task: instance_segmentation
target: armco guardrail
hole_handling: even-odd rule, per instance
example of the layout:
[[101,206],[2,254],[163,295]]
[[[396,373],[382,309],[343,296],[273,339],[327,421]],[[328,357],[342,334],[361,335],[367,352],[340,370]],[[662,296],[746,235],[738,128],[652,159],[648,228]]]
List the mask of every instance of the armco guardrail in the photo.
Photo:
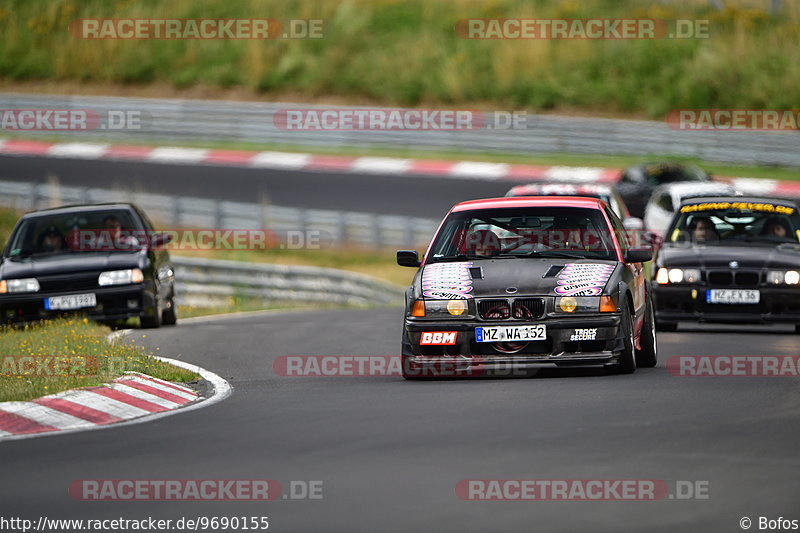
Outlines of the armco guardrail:
[[267,303],[274,301],[295,301],[357,305],[386,305],[402,303],[405,288],[361,274],[328,268],[268,264],[213,260],[180,256],[173,256],[172,261],[175,268],[176,286],[179,304],[205,307],[228,303],[231,298],[240,297],[261,299]]
[[[268,230],[283,239],[291,235],[298,237],[293,244],[299,248],[315,246],[318,237],[319,246],[350,244],[375,248],[394,247],[414,248],[427,245],[436,229],[437,221],[423,218],[328,210],[316,210],[275,206],[270,204],[245,203],[147,193],[122,189],[106,189],[64,186],[55,181],[43,184],[0,180],[0,205],[23,210],[29,210],[73,204],[112,202],[132,202],[138,204],[163,227],[178,228],[202,228],[248,230]],[[314,245],[309,241],[314,237]]]
[[800,137],[797,132],[758,132],[684,131],[670,129],[664,122],[553,116],[528,114],[526,118],[526,129],[486,129],[463,131],[288,131],[277,128],[273,121],[278,110],[323,107],[304,104],[132,98],[35,95],[0,93],[0,109],[91,109],[103,114],[110,110],[139,112],[144,117],[141,128],[121,130],[99,129],[72,134],[83,139],[91,138],[179,142],[212,141],[237,141],[254,143],[332,147],[383,147],[429,150],[443,148],[485,152],[532,153],[632,154],[636,155],[661,154],[697,157],[705,160],[749,164],[800,166]]

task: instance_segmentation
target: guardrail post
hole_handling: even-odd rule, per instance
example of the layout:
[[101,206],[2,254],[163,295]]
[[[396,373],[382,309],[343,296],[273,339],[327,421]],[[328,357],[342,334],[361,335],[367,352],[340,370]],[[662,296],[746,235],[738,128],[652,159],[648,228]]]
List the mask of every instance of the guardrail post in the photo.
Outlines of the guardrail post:
[[379,248],[382,246],[382,234],[380,222],[380,215],[374,215],[371,217],[373,228],[373,240],[376,247]]
[[346,244],[348,240],[348,234],[347,217],[345,212],[337,212],[338,234],[338,242],[341,244]]

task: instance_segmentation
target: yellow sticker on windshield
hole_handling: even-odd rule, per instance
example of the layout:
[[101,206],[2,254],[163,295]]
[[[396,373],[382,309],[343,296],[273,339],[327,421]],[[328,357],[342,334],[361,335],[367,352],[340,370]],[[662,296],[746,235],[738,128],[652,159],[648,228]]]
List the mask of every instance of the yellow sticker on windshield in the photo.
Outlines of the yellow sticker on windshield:
[[702,211],[706,211],[727,210],[731,209],[735,210],[763,212],[791,215],[795,212],[794,208],[786,206],[768,203],[750,202],[705,202],[681,207],[680,212],[684,213]]

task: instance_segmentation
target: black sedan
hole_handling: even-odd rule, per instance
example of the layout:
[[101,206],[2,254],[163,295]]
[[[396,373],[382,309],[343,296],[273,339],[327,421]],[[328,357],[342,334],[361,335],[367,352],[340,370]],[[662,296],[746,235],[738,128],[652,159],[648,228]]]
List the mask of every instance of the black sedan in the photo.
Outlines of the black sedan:
[[604,367],[613,372],[631,373],[639,366],[653,367],[657,362],[654,317],[642,263],[651,259],[652,249],[630,250],[622,223],[606,203],[596,199],[571,197],[521,197],[470,201],[456,205],[446,217],[421,263],[415,251],[398,251],[398,263],[402,266],[420,267],[407,293],[402,348],[402,372],[407,379],[464,375],[495,375],[544,367]]
[[800,217],[797,204],[789,199],[734,197],[693,198],[683,202],[666,234],[666,239],[656,258],[653,281],[657,328],[661,330],[675,330],[679,321],[730,323],[792,323],[800,333]]
[[632,216],[644,219],[645,208],[653,192],[658,186],[670,183],[683,182],[707,182],[712,179],[707,173],[695,165],[671,162],[662,162],[658,163],[649,163],[628,168],[622,172],[616,186],[617,191],[622,197]]
[[110,323],[134,317],[139,318],[143,327],[176,324],[174,276],[168,253],[161,245],[166,244],[168,236],[155,232],[152,224],[141,210],[132,204],[120,203],[63,207],[27,213],[18,221],[3,251],[0,261],[0,319],[2,323],[25,322],[72,312],[81,312],[98,321]]

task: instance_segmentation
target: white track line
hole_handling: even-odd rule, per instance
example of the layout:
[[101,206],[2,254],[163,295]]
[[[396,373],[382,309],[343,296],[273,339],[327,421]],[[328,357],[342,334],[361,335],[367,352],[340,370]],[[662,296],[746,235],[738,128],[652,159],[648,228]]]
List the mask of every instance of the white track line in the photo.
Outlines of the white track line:
[[108,145],[104,144],[78,143],[55,143],[48,150],[48,155],[54,157],[76,158],[89,159],[98,159],[103,157],[108,151]]
[[169,163],[201,163],[205,158],[210,150],[202,149],[170,147],[160,147],[153,150],[146,156],[146,160]]
[[80,406],[85,406],[118,418],[127,419],[148,415],[151,412],[140,408],[111,398],[105,397],[90,391],[72,390],[74,391],[65,391],[48,397],[69,401]]
[[298,153],[294,153],[272,152],[269,151],[265,152],[261,152],[252,157],[248,166],[262,168],[297,169],[306,168],[312,159],[312,154]]
[[151,413],[138,418],[121,422],[103,425],[94,425],[89,427],[58,431],[24,435],[2,436],[0,442],[10,440],[20,440],[31,438],[57,436],[83,431],[90,431],[135,425],[144,423],[157,419],[211,406],[228,398],[233,392],[232,386],[225,380],[216,374],[198,366],[186,362],[163,357],[153,356],[159,360],[198,373],[202,378],[212,385],[211,395],[207,398],[180,408],[156,413]]
[[124,384],[129,381],[132,381],[164,392],[184,399],[190,401],[192,401],[198,398],[196,394],[178,390],[169,386],[153,381],[136,376],[126,376],[126,377],[115,382]]
[[75,417],[66,413],[45,406],[30,402],[3,402],[0,406],[0,410],[18,415],[24,417],[42,425],[51,426],[63,430],[72,429],[96,425],[95,423]]
[[168,409],[174,409],[183,404],[164,399],[136,388],[125,385],[119,382],[112,382],[107,385],[109,389],[116,390],[127,395],[155,404]]

